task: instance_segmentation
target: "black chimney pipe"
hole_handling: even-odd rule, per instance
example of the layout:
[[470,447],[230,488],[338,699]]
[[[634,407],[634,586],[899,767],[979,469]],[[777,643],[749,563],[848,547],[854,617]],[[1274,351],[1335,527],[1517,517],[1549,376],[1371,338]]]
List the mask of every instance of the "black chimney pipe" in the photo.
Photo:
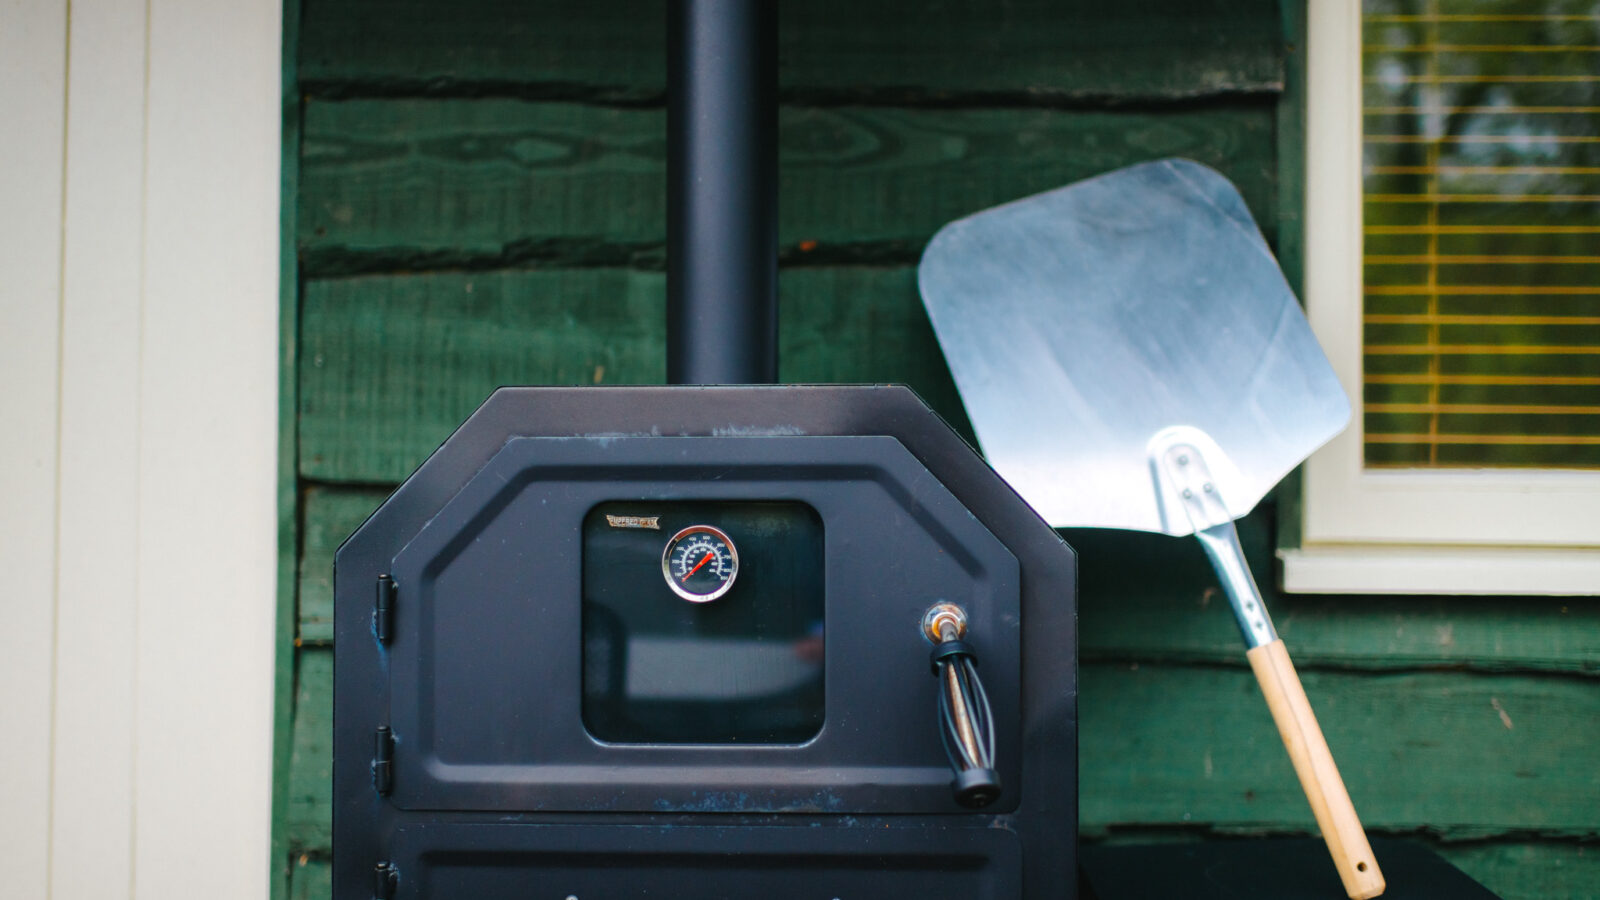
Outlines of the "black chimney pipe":
[[774,383],[777,379],[776,249],[777,147],[776,0],[671,0],[668,6],[668,231],[667,378],[673,384],[731,384]]

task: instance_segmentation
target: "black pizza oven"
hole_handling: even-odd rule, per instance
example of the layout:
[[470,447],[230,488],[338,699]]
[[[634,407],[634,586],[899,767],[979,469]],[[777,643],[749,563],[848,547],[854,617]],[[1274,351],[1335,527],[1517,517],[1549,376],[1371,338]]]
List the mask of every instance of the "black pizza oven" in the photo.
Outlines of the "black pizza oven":
[[[504,388],[494,393],[337,551],[335,576],[334,897],[598,900],[613,898],[1031,898],[1076,896],[1076,601],[1073,551],[931,410],[903,386],[681,386],[667,387]],[[681,0],[671,10],[669,373],[674,382],[768,382],[775,378],[775,82],[772,4],[759,0]]]
[[[335,896],[450,897],[1016,897],[1073,896],[1076,823],[1075,560],[1069,548],[933,413],[904,387],[509,388],[498,391],[339,550],[336,560]],[[960,608],[992,725],[994,796],[962,797],[961,752],[944,747],[941,707],[950,674],[923,622],[940,603]]]

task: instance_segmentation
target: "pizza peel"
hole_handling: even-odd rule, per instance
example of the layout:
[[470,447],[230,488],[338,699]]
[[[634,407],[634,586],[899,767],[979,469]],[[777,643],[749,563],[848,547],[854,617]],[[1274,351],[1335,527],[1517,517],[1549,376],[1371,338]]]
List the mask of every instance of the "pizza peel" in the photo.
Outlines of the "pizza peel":
[[990,464],[1053,526],[1142,530],[1200,539],[1224,587],[1248,649],[1247,654],[1348,895],[1359,900],[1383,893],[1384,880],[1295,670],[1273,626],[1239,544],[1233,520],[1249,512],[1287,473],[1348,424],[1350,405],[1243,200],[1225,177],[1197,163],[1174,159],[1136,165],[956,220],[936,233],[918,266],[921,295],[983,451]]

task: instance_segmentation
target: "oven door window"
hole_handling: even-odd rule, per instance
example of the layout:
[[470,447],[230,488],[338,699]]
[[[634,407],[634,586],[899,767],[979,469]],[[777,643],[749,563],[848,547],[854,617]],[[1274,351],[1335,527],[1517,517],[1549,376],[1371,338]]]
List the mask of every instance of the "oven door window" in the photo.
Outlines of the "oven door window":
[[818,735],[824,719],[824,547],[822,520],[810,506],[798,502],[664,501],[612,501],[592,508],[583,523],[583,721],[590,735],[605,742],[683,744],[802,743]]

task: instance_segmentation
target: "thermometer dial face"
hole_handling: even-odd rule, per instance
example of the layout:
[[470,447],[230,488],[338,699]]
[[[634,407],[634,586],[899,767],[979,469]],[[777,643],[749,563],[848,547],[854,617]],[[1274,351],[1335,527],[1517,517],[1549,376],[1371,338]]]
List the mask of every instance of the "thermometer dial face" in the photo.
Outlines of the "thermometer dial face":
[[732,587],[738,572],[739,563],[737,550],[727,534],[710,525],[693,525],[678,532],[666,543],[662,558],[662,573],[669,587],[680,597],[691,602],[704,603],[720,598]]

